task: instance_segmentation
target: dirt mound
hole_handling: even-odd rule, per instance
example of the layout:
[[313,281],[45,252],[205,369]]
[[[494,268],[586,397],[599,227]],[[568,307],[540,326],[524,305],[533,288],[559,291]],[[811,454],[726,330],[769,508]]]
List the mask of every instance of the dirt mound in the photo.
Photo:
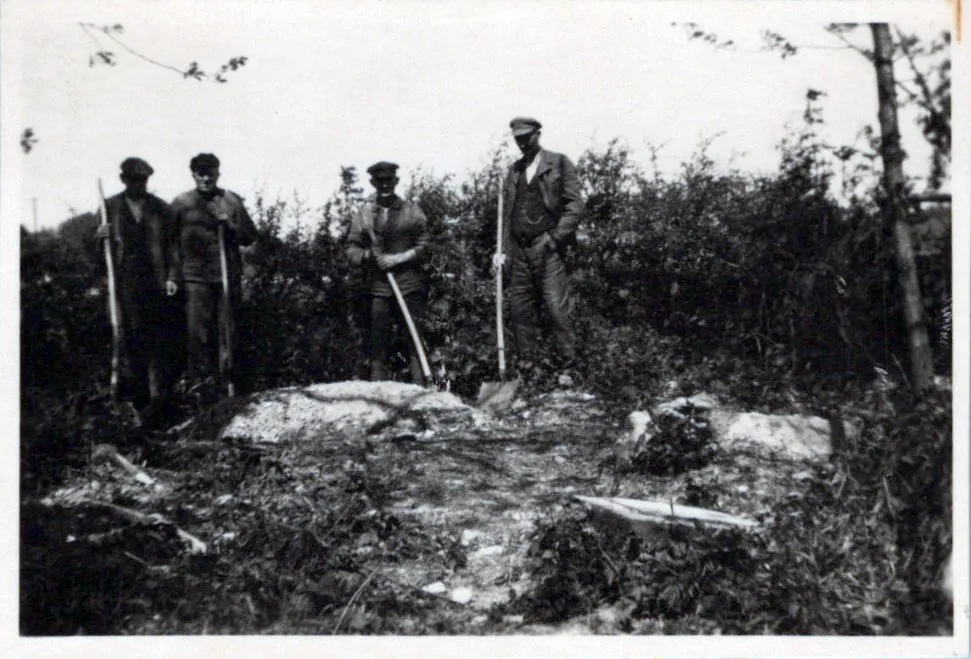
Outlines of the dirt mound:
[[454,430],[457,426],[480,427],[489,423],[488,417],[450,393],[431,391],[416,385],[393,382],[348,381],[275,390],[255,395],[241,412],[236,415],[222,431],[221,438],[243,438],[262,443],[276,443],[298,440],[312,440],[341,432],[354,430],[369,434],[388,429],[403,433],[424,434],[427,438],[445,425]]

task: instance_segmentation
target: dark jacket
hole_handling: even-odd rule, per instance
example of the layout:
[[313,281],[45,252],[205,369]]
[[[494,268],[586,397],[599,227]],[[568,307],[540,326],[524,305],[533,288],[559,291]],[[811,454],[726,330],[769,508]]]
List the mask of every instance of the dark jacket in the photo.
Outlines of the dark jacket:
[[[584,209],[579,181],[573,163],[564,155],[542,149],[536,157],[540,159],[537,168],[536,175],[545,206],[556,220],[556,225],[549,233],[560,249],[564,248],[574,236]],[[511,235],[510,228],[519,177],[524,171],[526,162],[521,158],[510,166],[506,175],[503,188],[504,199],[503,218],[503,253],[509,253],[511,246]]]
[[105,200],[111,238],[113,262],[119,286],[126,289],[131,288],[133,294],[163,294],[166,280],[178,281],[177,251],[171,207],[161,199],[149,194],[144,200],[141,227],[136,220],[122,192]]
[[386,297],[393,295],[386,276],[375,264],[370,232],[377,224],[375,235],[378,242],[377,249],[388,254],[402,253],[414,247],[416,254],[414,259],[391,270],[401,291],[405,295],[422,289],[423,280],[420,266],[428,259],[429,245],[427,219],[419,206],[396,197],[389,210],[386,221],[378,218],[383,209],[373,200],[363,203],[352,216],[348,239],[347,255],[352,265],[370,269],[367,277],[372,295]]
[[182,281],[217,283],[222,281],[217,222],[213,213],[220,207],[228,214],[228,225],[225,233],[227,263],[231,285],[238,285],[241,269],[241,259],[238,247],[253,244],[257,236],[256,228],[239,196],[227,190],[217,189],[214,197],[208,201],[195,189],[177,196],[172,205],[178,248],[178,267]]

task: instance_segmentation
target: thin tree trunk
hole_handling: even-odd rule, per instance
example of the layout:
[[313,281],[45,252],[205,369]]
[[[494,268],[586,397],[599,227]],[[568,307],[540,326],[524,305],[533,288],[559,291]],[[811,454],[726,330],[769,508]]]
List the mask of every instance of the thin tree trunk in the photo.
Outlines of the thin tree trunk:
[[911,369],[914,389],[919,392],[929,388],[932,382],[933,370],[931,353],[918,279],[912,238],[906,221],[905,180],[902,165],[905,156],[900,144],[892,55],[893,47],[888,23],[873,23],[871,27],[874,40],[874,63],[877,75],[878,95],[884,169],[884,184],[888,199],[889,216],[895,245],[895,252],[903,298],[903,305],[910,350]]

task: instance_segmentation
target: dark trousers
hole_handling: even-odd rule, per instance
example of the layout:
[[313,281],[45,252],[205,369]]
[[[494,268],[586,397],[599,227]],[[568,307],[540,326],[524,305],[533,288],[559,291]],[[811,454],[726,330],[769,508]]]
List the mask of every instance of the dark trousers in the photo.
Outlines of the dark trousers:
[[[395,299],[391,297],[373,296],[371,300],[369,323],[369,335],[370,377],[371,381],[388,379],[387,361],[389,349],[394,337],[392,330],[392,319],[397,321],[399,339],[405,345],[409,360],[409,368],[412,382],[421,384],[425,381],[420,362],[402,314]],[[403,295],[420,338],[423,333],[422,329],[425,313],[425,300],[422,291],[417,291]]]
[[545,249],[541,246],[537,249],[524,248],[513,243],[510,250],[510,276],[508,293],[510,306],[510,319],[516,346],[518,359],[525,360],[536,350],[540,332],[540,313],[545,311],[557,351],[564,362],[572,361],[576,355],[576,344],[571,324],[574,304],[570,291],[569,278],[562,258],[558,252]]
[[162,302],[157,295],[145,292],[145,287],[139,290],[129,290],[123,284],[121,292],[121,316],[124,333],[124,348],[121,372],[121,394],[124,399],[132,400],[139,407],[162,397],[165,386],[163,381],[164,363],[160,340],[160,315]]
[[185,282],[188,361],[187,374],[190,380],[198,380],[214,374],[213,362],[218,359],[218,373],[223,379],[230,376],[230,351],[233,347],[234,333],[233,314],[229,311],[238,308],[239,292],[232,289],[230,303],[227,304],[221,283],[197,282]]

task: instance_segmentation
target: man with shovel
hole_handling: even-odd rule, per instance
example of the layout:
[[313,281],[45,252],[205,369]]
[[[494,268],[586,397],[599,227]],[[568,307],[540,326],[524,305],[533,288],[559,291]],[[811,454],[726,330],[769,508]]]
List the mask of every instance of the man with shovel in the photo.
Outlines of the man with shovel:
[[584,208],[579,182],[574,165],[566,156],[543,149],[539,143],[542,125],[534,118],[518,117],[509,122],[512,133],[523,156],[509,167],[502,189],[503,206],[501,250],[494,257],[493,267],[502,267],[509,280],[510,317],[515,341],[519,371],[530,370],[538,349],[544,353],[547,347],[538,343],[540,309],[546,312],[559,360],[556,365],[562,373],[575,369],[576,344],[571,322],[573,303],[564,258],[566,248],[574,238]]
[[[411,381],[427,385],[428,372],[419,332],[425,313],[424,282],[420,267],[428,255],[429,246],[426,216],[418,205],[403,200],[395,194],[398,164],[381,161],[369,167],[370,181],[376,192],[374,199],[364,203],[353,216],[349,232],[347,252],[351,265],[365,269],[366,293],[370,300],[370,311],[365,332],[370,369],[370,381],[389,380],[387,361],[392,338],[391,326],[392,314],[397,315],[399,328],[410,324],[408,337],[402,337],[409,348]],[[395,286],[399,289],[400,298],[395,291]]]
[[[212,153],[200,153],[191,159],[190,168],[196,188],[177,196],[172,205],[178,241],[180,272],[186,295],[188,366],[187,378],[190,391],[196,391],[207,401],[217,395],[216,380],[233,396],[234,315],[240,300],[241,259],[239,247],[253,244],[257,235],[256,228],[239,196],[217,186],[220,173],[220,160]],[[218,346],[218,378],[214,376],[213,361]]]
[[165,339],[166,297],[177,293],[178,269],[171,208],[165,201],[147,192],[147,183],[154,170],[145,160],[132,156],[121,163],[120,179],[126,188],[123,192],[103,200],[104,217],[95,234],[97,242],[109,240],[112,270],[115,280],[110,288],[117,298],[109,302],[118,311],[112,320],[118,326],[112,327],[120,342],[119,373],[114,374],[120,386],[119,397],[133,402],[143,422],[148,422],[164,405],[172,371]]

